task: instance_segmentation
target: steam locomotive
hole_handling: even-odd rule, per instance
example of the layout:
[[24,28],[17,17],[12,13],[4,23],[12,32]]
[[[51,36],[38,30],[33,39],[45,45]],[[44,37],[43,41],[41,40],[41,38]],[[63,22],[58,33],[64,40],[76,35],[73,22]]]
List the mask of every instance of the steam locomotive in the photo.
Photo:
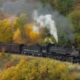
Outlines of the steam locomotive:
[[5,52],[9,53],[22,54],[35,56],[42,57],[48,57],[57,59],[65,61],[78,62],[80,62],[80,49],[73,47],[72,48],[70,47],[71,48],[67,47],[61,46],[53,44],[39,45],[40,44],[31,45],[19,44],[5,43],[0,43],[0,51],[4,50]]

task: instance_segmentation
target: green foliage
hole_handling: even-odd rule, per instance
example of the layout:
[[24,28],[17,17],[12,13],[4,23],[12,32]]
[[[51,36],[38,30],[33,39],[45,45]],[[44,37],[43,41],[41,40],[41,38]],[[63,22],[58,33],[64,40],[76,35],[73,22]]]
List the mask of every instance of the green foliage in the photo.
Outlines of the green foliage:
[[23,13],[24,14],[20,14],[17,20],[18,27],[22,29],[23,29],[23,28],[27,21],[27,15]]
[[25,32],[24,31],[24,27],[27,22],[27,15],[23,13],[24,14],[20,14],[17,20],[16,26],[20,29],[21,33],[21,36],[24,42],[25,42],[26,38]]
[[49,3],[52,7],[53,9],[57,9],[61,14],[65,15],[72,11],[73,9],[73,5],[74,7],[75,0],[39,0],[42,1],[43,4]]
[[74,38],[76,43],[79,48],[80,46],[80,10],[76,10],[71,13],[69,15],[70,20],[71,20],[74,31]]
[[74,32],[78,32],[79,34],[80,30],[80,10],[77,10],[73,11],[73,12],[69,14],[69,17],[72,22],[73,28],[74,28]]
[[77,47],[79,47],[80,49],[80,33],[75,33],[74,36]]

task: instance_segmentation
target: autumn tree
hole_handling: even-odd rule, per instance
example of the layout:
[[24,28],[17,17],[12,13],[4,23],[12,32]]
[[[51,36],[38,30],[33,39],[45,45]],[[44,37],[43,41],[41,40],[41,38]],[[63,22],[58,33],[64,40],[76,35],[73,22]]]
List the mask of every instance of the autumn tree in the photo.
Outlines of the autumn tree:
[[11,28],[10,25],[9,20],[7,19],[3,19],[5,20],[0,20],[0,42],[11,42],[12,40],[13,33]]
[[26,41],[26,36],[24,30],[24,26],[27,22],[27,15],[25,14],[20,14],[18,17],[16,27],[17,25],[21,32],[21,37],[25,43]]
[[14,43],[18,43],[19,44],[24,43],[22,38],[21,37],[21,32],[19,28],[17,28],[13,35],[13,41]]
[[27,42],[27,43],[34,44],[34,43],[38,43],[39,42],[41,38],[41,34],[38,32],[33,31],[33,23],[30,23],[25,25],[25,31],[24,29],[27,39],[26,38]]

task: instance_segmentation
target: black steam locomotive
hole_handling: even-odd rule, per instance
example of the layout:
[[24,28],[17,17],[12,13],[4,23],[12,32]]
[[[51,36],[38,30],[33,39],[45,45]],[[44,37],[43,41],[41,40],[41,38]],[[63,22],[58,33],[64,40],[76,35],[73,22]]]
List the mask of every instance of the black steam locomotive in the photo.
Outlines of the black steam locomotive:
[[44,57],[48,57],[57,59],[65,61],[80,62],[80,49],[76,48],[73,46],[74,47],[61,46],[54,44],[38,45],[40,44],[30,45],[19,44],[5,43],[0,43],[0,51],[4,50],[5,52],[19,54],[23,54],[35,56],[41,57],[39,56]]

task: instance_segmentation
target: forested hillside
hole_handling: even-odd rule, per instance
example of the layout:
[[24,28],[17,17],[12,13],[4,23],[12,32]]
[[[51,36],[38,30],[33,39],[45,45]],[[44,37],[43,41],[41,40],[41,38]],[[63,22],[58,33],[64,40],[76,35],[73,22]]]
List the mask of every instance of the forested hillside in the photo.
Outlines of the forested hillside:
[[[0,0],[0,43],[2,42],[7,43],[26,44],[35,44],[37,43],[42,44],[49,43],[50,40],[56,43],[55,39],[53,38],[55,37],[51,36],[48,29],[44,28],[45,27],[44,25],[42,29],[41,27],[39,32],[37,32],[33,31],[33,29],[35,22],[33,19],[34,18],[33,13],[35,9],[44,9],[38,13],[41,14],[41,19],[43,16],[42,12],[48,14],[49,17],[53,16],[54,18],[53,22],[56,22],[56,26],[59,32],[58,33],[59,42],[58,40],[57,44],[64,46],[67,45],[67,46],[72,47],[72,44],[74,44],[76,48],[80,48],[80,0]],[[75,63],[64,62],[48,58],[33,57],[29,56],[19,55],[12,55],[9,53],[5,53],[4,46],[1,53],[0,51],[0,80],[80,80],[80,65],[79,63],[73,64]],[[50,13],[48,12],[50,12],[55,15],[50,15]],[[36,12],[35,10],[35,14],[36,16]],[[39,22],[38,18],[37,21]],[[37,24],[38,26],[40,25],[38,24]],[[40,1],[39,3],[37,2]],[[48,9],[49,11],[46,10]],[[45,12],[47,11],[48,13]],[[37,6],[39,7],[36,7]],[[44,20],[43,21],[44,23]],[[48,27],[49,29],[49,26]],[[47,35],[49,36],[46,36]]]
[[72,23],[73,32],[74,38],[74,42],[78,48],[79,46],[80,48],[80,0],[41,0],[43,4],[44,5],[48,3],[52,6],[53,10],[55,9],[59,11],[59,13],[60,13],[66,17],[69,18]]
[[[5,0],[3,1],[1,0],[2,5],[4,2],[5,4],[3,6],[0,10],[0,42],[5,42],[22,43],[35,43],[37,42],[44,43],[45,36],[46,32],[45,30],[40,30],[43,32],[39,33],[33,32],[31,28],[32,28],[33,24],[33,22],[28,18],[32,17],[32,12],[29,11],[31,11],[35,8],[36,8],[38,2],[35,0],[34,0],[34,3],[32,3],[33,1],[31,0],[30,1],[26,0],[27,1],[25,2],[30,2],[30,4],[25,3],[27,6],[24,6],[24,9],[21,5],[21,11],[19,11],[19,12],[15,14],[10,12],[8,13],[7,11],[5,14],[6,9],[10,11],[12,11],[8,6],[8,4],[12,4],[13,4],[13,5],[12,9],[17,12],[17,11],[18,10],[14,9],[14,5],[19,5],[19,1],[22,5],[22,1],[20,1],[14,0],[13,2],[13,0],[9,3],[9,1],[5,3],[5,2]],[[76,47],[80,47],[80,35],[79,37],[80,33],[80,1],[78,0],[38,0],[42,2],[43,6],[41,5],[44,9],[47,3],[48,4],[52,7],[54,13],[54,9],[55,10],[57,11],[59,15],[57,15],[57,16],[61,17],[58,19],[58,17],[57,18],[57,22],[59,19],[59,22],[58,22],[55,24],[59,26],[57,27],[60,27],[58,30],[61,30],[63,31],[58,31],[59,40],[58,44],[64,45],[64,43],[67,45],[75,44]],[[72,40],[71,41],[66,38],[65,34],[70,38],[70,36],[68,36],[72,34]],[[60,28],[62,27],[66,27],[64,29],[68,28],[66,29],[68,30],[63,30]],[[72,28],[72,31],[69,31],[68,27]],[[54,42],[54,39],[51,35],[51,37],[48,38],[51,38]],[[64,24],[62,23],[67,23],[68,22],[69,25]],[[65,18],[65,19],[62,19],[61,16]],[[67,19],[69,20],[65,21],[63,20]],[[28,5],[28,10],[27,12],[27,7]],[[60,22],[60,18],[62,22],[60,23]],[[8,8],[4,7],[7,6]],[[29,16],[30,13],[31,16]],[[19,6],[18,7],[20,10]],[[29,14],[27,14],[28,12]],[[60,26],[58,25],[60,24]],[[69,34],[70,32],[71,34]],[[25,0],[23,1],[24,2]],[[40,4],[39,5],[40,7]],[[34,5],[36,6],[33,6]],[[45,12],[45,9],[44,10]],[[67,33],[68,31],[68,34]]]

